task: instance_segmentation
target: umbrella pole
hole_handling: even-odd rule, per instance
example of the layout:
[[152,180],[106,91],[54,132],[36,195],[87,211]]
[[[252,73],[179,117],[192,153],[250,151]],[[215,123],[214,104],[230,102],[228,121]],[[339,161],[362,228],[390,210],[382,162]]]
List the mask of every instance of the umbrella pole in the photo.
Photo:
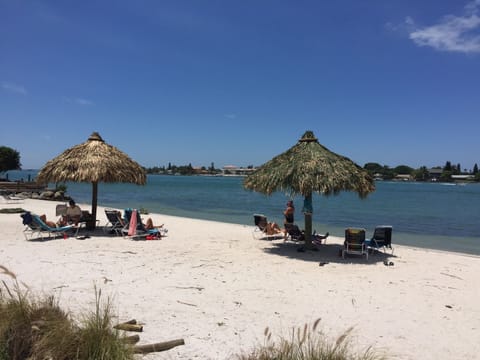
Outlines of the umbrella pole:
[[[311,239],[312,233],[312,213],[310,212],[304,212],[305,220],[305,248],[307,249],[311,249],[312,247],[312,243]],[[305,196],[305,203],[309,203],[311,204],[312,199],[312,195],[311,193]]]
[[93,231],[95,228],[96,223],[97,207],[98,184],[98,182],[92,182],[92,223],[87,226],[91,227]]

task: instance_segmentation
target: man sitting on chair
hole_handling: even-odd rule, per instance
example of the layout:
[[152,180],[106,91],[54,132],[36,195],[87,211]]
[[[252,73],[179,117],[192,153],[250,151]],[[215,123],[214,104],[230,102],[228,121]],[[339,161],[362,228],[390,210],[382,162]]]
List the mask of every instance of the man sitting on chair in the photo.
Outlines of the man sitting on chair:
[[80,207],[77,205],[73,199],[72,198],[69,202],[69,206],[67,209],[66,214],[62,217],[61,222],[62,226],[73,223],[76,227],[80,221],[82,215],[82,211]]

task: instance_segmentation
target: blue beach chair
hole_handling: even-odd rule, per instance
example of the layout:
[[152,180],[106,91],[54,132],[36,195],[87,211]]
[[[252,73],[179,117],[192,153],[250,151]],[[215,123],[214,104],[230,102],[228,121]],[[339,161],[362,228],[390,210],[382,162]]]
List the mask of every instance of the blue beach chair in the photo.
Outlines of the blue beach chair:
[[42,221],[38,215],[32,214],[29,212],[24,212],[21,216],[23,220],[23,224],[27,226],[24,231],[25,240],[29,240],[28,235],[30,235],[30,240],[34,238],[40,238],[44,239],[48,233],[48,237],[52,237],[52,235],[56,239],[57,235],[62,236],[67,232],[73,229],[74,227],[70,225],[61,227],[49,227],[46,223]]

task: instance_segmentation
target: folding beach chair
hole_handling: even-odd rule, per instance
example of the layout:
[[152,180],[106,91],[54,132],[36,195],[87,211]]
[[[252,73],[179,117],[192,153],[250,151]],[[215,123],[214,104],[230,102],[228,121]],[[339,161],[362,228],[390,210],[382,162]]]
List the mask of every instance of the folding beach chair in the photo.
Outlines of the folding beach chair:
[[266,239],[270,240],[282,238],[284,237],[284,234],[280,233],[276,234],[267,234],[267,229],[268,223],[267,218],[265,215],[261,214],[254,214],[254,220],[255,226],[252,233],[253,238],[258,240],[259,239]]
[[288,239],[295,242],[304,241],[305,239],[305,233],[297,226],[299,225],[288,223],[283,224],[288,235]]
[[126,223],[122,217],[121,218],[121,214],[118,210],[112,209],[105,209],[105,214],[107,218],[107,223],[104,228],[104,232],[107,233],[118,235],[122,235],[122,230],[126,227]]
[[384,253],[386,253],[387,248],[390,250],[392,255],[393,255],[394,250],[391,245],[392,239],[392,235],[393,227],[389,225],[381,225],[375,227],[374,233],[372,237],[368,242],[368,248],[374,250],[379,251],[380,248],[383,248]]
[[361,228],[347,228],[345,231],[345,236],[344,247],[342,251],[342,258],[345,259],[345,255],[348,254],[361,255],[365,255],[368,261],[368,252],[367,245],[365,241],[365,229]]

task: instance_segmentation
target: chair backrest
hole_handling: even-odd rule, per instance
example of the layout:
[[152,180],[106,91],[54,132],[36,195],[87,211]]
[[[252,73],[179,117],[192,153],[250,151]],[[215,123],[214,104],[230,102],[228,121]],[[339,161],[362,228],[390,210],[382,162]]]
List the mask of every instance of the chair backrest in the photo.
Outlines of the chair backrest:
[[117,210],[111,209],[105,209],[105,213],[108,220],[112,225],[118,224],[122,224],[123,222],[123,218],[122,220],[121,216]]
[[20,215],[23,220],[24,221],[22,221],[24,225],[29,225],[31,224],[33,220],[32,215],[28,210]]
[[294,236],[299,236],[303,233],[302,232],[298,226],[298,225],[290,223],[284,223],[285,229],[289,235]]
[[[130,227],[130,223],[132,215],[134,209],[128,208],[124,210],[124,220],[128,226],[128,228]],[[136,230],[143,231],[143,232],[147,231],[144,224],[143,224],[140,213],[137,209],[136,213],[137,215],[137,221]]]
[[284,223],[285,229],[288,234],[294,240],[301,240],[301,241],[305,240],[305,236],[303,231],[298,227],[298,225],[290,223]]
[[361,228],[347,228],[345,231],[345,242],[349,243],[350,244],[356,244],[360,245],[364,243],[365,241],[365,229]]
[[137,210],[136,215],[137,213],[137,230],[143,231],[145,232],[148,230],[145,228],[145,224],[142,221],[142,220],[141,216],[140,211]]
[[41,223],[43,223],[38,217],[39,222],[35,220],[37,219],[33,218],[38,216],[32,214],[28,211],[26,211],[26,212],[20,215],[21,216],[23,220],[23,224],[28,226],[31,230],[37,231],[38,230],[42,230],[42,226]]
[[391,245],[392,238],[392,234],[393,226],[382,225],[376,227],[373,235],[372,240],[374,240],[380,245]]
[[129,224],[131,219],[131,215],[133,210],[130,208],[126,208],[124,211],[124,218],[127,224]]
[[266,216],[265,216],[261,214],[254,214],[254,222],[257,227],[261,230],[264,231],[266,230],[267,222],[268,224],[267,220]]
[[82,210],[82,214],[80,218],[80,222],[87,222],[91,220],[92,220],[92,214],[87,210]]
[[62,216],[66,215],[68,207],[66,204],[59,204],[57,205],[56,206],[56,216]]

